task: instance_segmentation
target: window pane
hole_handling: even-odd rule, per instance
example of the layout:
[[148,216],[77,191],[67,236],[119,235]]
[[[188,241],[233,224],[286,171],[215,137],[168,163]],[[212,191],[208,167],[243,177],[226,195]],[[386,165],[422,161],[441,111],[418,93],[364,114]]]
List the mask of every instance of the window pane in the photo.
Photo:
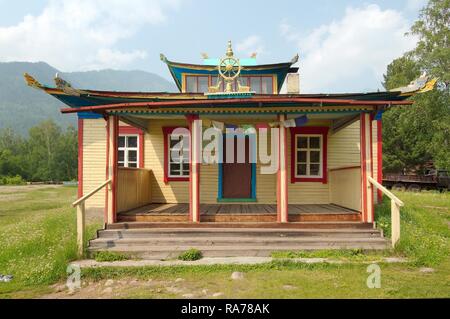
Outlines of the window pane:
[[316,149],[320,148],[320,137],[310,137],[310,146],[308,147],[313,148],[318,148]]
[[137,151],[132,151],[131,149],[128,153],[128,161],[131,162],[136,162],[137,160]]
[[307,144],[308,138],[306,137],[298,137],[297,142],[297,148],[307,148]]
[[197,92],[204,93],[208,91],[208,85],[209,85],[208,81],[209,81],[207,76],[201,76],[199,77],[198,78],[198,88]]
[[320,151],[310,151],[310,162],[313,163],[320,163]]
[[250,81],[251,91],[253,91],[260,95],[261,92],[261,78],[259,77],[250,77]]
[[118,162],[118,166],[120,167],[124,167],[124,162]]
[[249,77],[243,77],[243,76],[239,78],[240,82],[241,85],[244,86],[249,86],[248,79],[249,81]]
[[181,166],[183,166],[183,175],[189,175],[189,164],[187,163],[185,163]]
[[137,163],[128,163],[128,167],[135,168],[137,168]]
[[170,164],[170,175],[180,175],[180,165],[178,164]]
[[186,76],[186,86],[185,91],[188,92],[194,93],[197,92],[197,78],[194,76]]
[[137,137],[135,136],[128,136],[127,139],[127,146],[130,147],[137,147]]
[[270,77],[262,77],[262,93],[265,94],[272,94],[273,92],[273,87],[272,78]]
[[118,160],[119,162],[123,162],[124,160],[124,151],[120,150],[118,152]]
[[307,152],[305,151],[298,151],[297,154],[297,161],[299,162],[306,163],[307,159]]
[[125,137],[123,136],[119,136],[118,141],[118,147],[124,147],[125,145]]
[[319,170],[320,172],[320,164],[311,164],[310,167],[310,175],[313,176],[318,176],[320,175]]
[[306,175],[306,164],[298,164],[297,167],[297,175]]

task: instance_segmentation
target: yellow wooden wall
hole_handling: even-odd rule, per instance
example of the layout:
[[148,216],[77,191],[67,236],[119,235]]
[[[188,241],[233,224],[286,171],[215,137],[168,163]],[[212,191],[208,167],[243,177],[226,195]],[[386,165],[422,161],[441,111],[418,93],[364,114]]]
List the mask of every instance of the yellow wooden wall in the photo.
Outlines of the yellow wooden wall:
[[[106,121],[103,119],[84,119],[83,134],[83,195],[94,189],[104,182],[106,177]],[[86,208],[103,208],[105,204],[105,190],[102,190],[86,201]]]
[[189,203],[189,183],[177,181],[175,182],[164,183],[164,141],[162,128],[165,126],[169,127],[173,126],[178,127],[187,127],[188,125],[187,120],[150,120],[149,123],[148,134],[145,134],[144,149],[144,167],[152,171],[151,178],[151,186],[152,202],[157,203]]

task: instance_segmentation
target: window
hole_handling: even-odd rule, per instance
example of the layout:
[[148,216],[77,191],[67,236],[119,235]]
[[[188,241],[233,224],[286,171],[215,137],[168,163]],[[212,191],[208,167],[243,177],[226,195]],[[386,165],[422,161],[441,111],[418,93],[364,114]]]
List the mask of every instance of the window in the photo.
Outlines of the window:
[[297,127],[290,129],[291,133],[291,181],[292,183],[304,181],[305,182],[321,182],[326,183],[327,179],[326,173],[327,157],[327,139],[328,127]]
[[[237,81],[240,81],[241,86],[249,86],[251,91],[255,92],[258,94],[273,94],[273,79],[272,75],[258,76],[249,76],[241,76],[236,80],[234,80],[232,84],[233,90],[237,90]],[[185,75],[185,92],[192,93],[203,93],[208,92],[209,86],[213,86],[217,85],[218,76],[214,75]],[[224,91],[224,82],[222,79],[221,87],[221,91]]]
[[138,157],[139,159],[138,152],[139,152],[138,145],[138,135],[120,135],[118,141],[118,167],[125,167],[138,168]]
[[118,149],[118,166],[121,167],[136,168],[140,168],[144,167],[144,132],[140,129],[130,126],[119,126]]
[[250,90],[258,94],[273,94],[273,77],[271,76],[241,76],[240,79],[240,84],[246,86],[250,86]]
[[321,177],[322,173],[321,167],[322,163],[321,164],[322,159],[321,155],[322,149],[322,135],[296,135],[296,155],[296,177]]
[[188,128],[180,128],[183,130],[182,134],[172,134],[177,127],[163,127],[164,139],[164,182],[166,183],[170,181],[188,181],[190,172],[189,166],[190,160],[190,148],[189,144],[190,138]]
[[186,87],[185,91],[189,93],[204,93],[208,91],[209,83],[209,76],[186,76]]
[[185,135],[181,136],[175,136],[169,133],[167,136],[169,146],[168,161],[169,167],[168,176],[176,178],[179,177],[189,177],[189,136]]

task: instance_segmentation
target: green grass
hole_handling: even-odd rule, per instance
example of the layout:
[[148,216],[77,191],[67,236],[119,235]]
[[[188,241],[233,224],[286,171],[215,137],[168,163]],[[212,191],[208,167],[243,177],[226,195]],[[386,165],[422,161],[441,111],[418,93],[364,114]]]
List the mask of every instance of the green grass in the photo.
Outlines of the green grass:
[[[416,267],[412,265],[396,264],[379,264],[381,268],[381,289],[369,289],[366,284],[367,276],[367,265],[359,264],[303,264],[286,261],[278,261],[271,263],[256,265],[179,266],[169,267],[115,268],[91,268],[83,271],[83,280],[98,282],[108,279],[129,279],[138,280],[144,283],[150,279],[161,284],[152,289],[138,286],[132,289],[118,290],[117,298],[180,298],[182,294],[174,294],[166,289],[175,286],[181,288],[186,292],[192,293],[197,297],[210,297],[215,292],[223,292],[222,298],[378,298],[425,298],[450,297],[450,262],[446,261],[436,268],[435,273],[423,273]],[[234,271],[244,272],[244,279],[236,281],[229,278]],[[182,283],[177,283],[176,278],[183,278]],[[209,295],[202,294],[206,290]]]
[[193,261],[201,259],[203,256],[202,257],[202,252],[197,249],[193,248],[192,248],[180,254],[178,257],[179,260],[188,261]]
[[[396,247],[395,252],[408,257],[417,266],[434,266],[449,258],[450,254],[450,193],[426,192],[417,193],[400,191],[395,193],[406,205],[400,209],[401,227],[401,237],[399,242]],[[376,217],[377,225],[382,228],[386,237],[390,237],[391,232],[390,202],[386,197],[382,204],[376,210]]]
[[130,259],[129,256],[126,255],[121,253],[116,252],[104,251],[100,251],[95,254],[94,259],[99,262],[106,262],[121,261]]
[[[407,204],[401,210],[401,240],[395,251],[365,252],[358,250],[330,250],[306,252],[274,253],[274,257],[330,258],[352,262],[341,264],[303,264],[282,260],[260,265],[229,265],[117,268],[95,268],[82,270],[83,282],[100,282],[107,279],[154,280],[155,288],[128,285],[114,290],[119,298],[161,298],[182,297],[182,295],[166,290],[168,285],[177,285],[198,297],[212,297],[201,292],[223,292],[222,298],[380,298],[450,297],[450,255],[449,251],[450,195],[430,192],[418,193],[399,192],[395,193]],[[51,284],[65,282],[67,263],[76,258],[75,211],[70,205],[76,194],[76,189],[72,187],[42,188],[31,191],[9,191],[6,187],[0,190],[0,273],[15,275],[11,283],[0,283],[0,298],[12,298],[35,297],[52,292]],[[382,289],[370,289],[366,287],[367,264],[359,263],[377,260],[389,255],[406,256],[410,263],[395,264],[379,263],[382,273]],[[377,223],[384,231],[386,236],[390,236],[390,215],[389,202],[385,201],[377,210]],[[245,272],[244,280],[230,280],[233,271]],[[88,233],[92,236],[101,223],[95,223],[88,226]],[[426,273],[419,271],[422,266],[434,267],[434,272]],[[102,254],[99,259],[116,259],[121,257]],[[105,288],[100,288],[98,295]],[[177,278],[185,279],[177,282]]]
[[[0,298],[32,295],[37,292],[48,290],[48,286],[65,278],[67,265],[69,261],[76,259],[76,216],[75,209],[70,206],[76,195],[76,187],[60,187],[56,188],[41,188],[32,191],[18,190],[13,194],[0,191],[0,248],[0,274],[11,274],[15,277],[10,283],[0,283]],[[88,234],[93,235],[99,224],[87,226]]]

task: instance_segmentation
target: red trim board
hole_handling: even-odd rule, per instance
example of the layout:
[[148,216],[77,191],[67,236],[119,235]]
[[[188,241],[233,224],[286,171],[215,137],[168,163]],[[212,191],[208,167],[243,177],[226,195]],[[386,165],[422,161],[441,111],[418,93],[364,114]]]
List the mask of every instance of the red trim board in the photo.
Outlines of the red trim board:
[[[378,183],[382,184],[383,174],[383,152],[382,147],[383,143],[382,132],[382,120],[380,119],[381,120],[377,120],[377,169],[377,179]],[[378,203],[382,203],[382,191],[377,189]]]
[[83,195],[83,144],[84,124],[84,120],[79,118],[78,121],[78,194],[77,194],[80,199]]

